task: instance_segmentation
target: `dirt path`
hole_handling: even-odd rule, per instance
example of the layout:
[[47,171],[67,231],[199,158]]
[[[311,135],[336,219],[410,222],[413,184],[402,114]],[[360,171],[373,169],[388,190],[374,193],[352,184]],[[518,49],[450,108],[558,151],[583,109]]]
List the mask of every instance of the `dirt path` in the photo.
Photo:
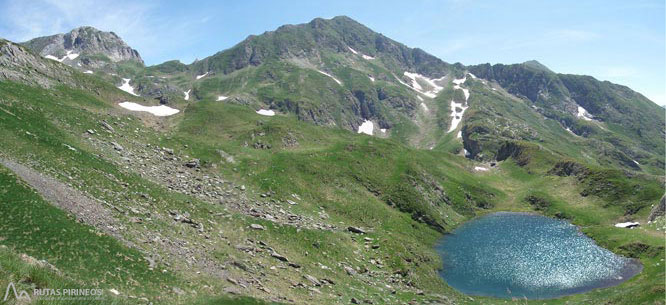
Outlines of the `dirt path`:
[[90,198],[80,191],[61,182],[53,178],[40,173],[33,169],[7,159],[0,158],[0,163],[9,169],[33,188],[45,199],[52,204],[76,216],[78,220],[95,227],[112,236],[127,243],[127,242],[117,230],[118,224],[109,207],[107,207],[100,201]]
[[[57,207],[74,215],[79,221],[92,226],[117,239],[129,247],[141,251],[148,257],[161,258],[158,248],[166,253],[171,264],[176,264],[187,258],[195,258],[191,265],[216,277],[224,279],[228,277],[228,273],[219,262],[209,257],[209,253],[201,249],[194,249],[184,246],[189,243],[174,236],[163,236],[155,232],[140,232],[129,227],[130,236],[146,236],[147,233],[151,236],[159,236],[159,242],[155,242],[147,249],[139,247],[133,242],[124,237],[118,229],[123,226],[113,215],[112,208],[105,203],[87,196],[83,192],[55,179],[14,161],[0,157],[0,164],[6,167],[39,193],[45,200]],[[145,258],[150,265],[155,263],[152,259]]]

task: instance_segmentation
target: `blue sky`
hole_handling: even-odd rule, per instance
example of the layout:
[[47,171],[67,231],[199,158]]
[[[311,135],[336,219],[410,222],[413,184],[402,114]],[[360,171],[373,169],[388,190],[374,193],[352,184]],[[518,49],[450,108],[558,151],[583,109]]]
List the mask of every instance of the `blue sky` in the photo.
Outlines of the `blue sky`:
[[196,58],[203,58],[230,47],[250,35],[272,30],[281,25],[307,22],[316,17],[350,16],[374,30],[411,47],[418,47],[449,62],[460,62],[464,64],[493,63],[515,63],[535,59],[559,73],[585,74],[631,87],[659,104],[666,104],[665,5],[663,0],[649,1],[568,1],[490,1],[460,0],[438,1],[307,1],[303,0],[281,1],[200,1],[192,5],[189,1],[63,0],[0,0],[0,37],[15,41],[23,41],[33,37],[65,32],[82,25],[91,25],[103,30],[116,32],[131,46],[139,51],[148,65],[176,58],[188,64]]

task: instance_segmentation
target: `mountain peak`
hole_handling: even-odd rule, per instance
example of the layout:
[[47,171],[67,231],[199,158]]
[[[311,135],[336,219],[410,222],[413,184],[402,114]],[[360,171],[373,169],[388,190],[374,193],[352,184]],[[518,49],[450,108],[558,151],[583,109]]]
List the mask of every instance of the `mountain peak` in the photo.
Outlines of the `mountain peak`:
[[[135,61],[144,64],[138,52],[130,47],[114,32],[105,32],[91,26],[82,26],[71,30],[71,32],[35,38],[26,42],[21,43],[42,56],[54,59],[71,65],[80,63],[94,68],[104,66],[106,62]],[[71,56],[71,54],[76,54],[76,56]],[[82,57],[78,58],[80,54]]]
[[524,65],[528,67],[534,68],[540,70],[549,71],[547,72],[552,72],[549,68],[536,60],[531,60],[521,63]]

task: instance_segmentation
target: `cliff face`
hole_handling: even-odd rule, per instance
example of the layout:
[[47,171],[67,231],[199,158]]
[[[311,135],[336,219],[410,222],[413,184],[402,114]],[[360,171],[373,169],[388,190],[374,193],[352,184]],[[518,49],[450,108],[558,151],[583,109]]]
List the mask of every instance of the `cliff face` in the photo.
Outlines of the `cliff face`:
[[70,65],[76,65],[101,66],[105,63],[112,62],[131,61],[139,63],[143,66],[143,61],[138,52],[129,46],[117,35],[113,32],[104,32],[88,26],[85,26],[74,29],[68,33],[42,37],[39,37],[23,43],[27,47],[39,55],[63,62]]
[[648,218],[649,221],[653,221],[658,217],[666,215],[666,195],[663,195],[659,203],[653,207]]

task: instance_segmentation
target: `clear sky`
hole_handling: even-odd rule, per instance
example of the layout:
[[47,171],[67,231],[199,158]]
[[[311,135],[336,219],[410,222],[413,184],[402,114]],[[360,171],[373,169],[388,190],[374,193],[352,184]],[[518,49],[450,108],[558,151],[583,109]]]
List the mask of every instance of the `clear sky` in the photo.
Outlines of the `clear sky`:
[[589,75],[628,86],[659,104],[666,104],[665,0],[600,1],[562,0],[555,1],[515,0],[502,1],[450,0],[318,1],[305,0],[277,1],[238,0],[218,1],[101,0],[95,1],[68,0],[0,0],[0,37],[15,41],[24,41],[34,37],[64,32],[81,25],[90,25],[106,31],[114,31],[141,54],[147,64],[151,65],[177,58],[186,64],[232,46],[251,34],[259,34],[285,24],[305,23],[316,17],[328,18],[339,15],[346,15],[391,38],[412,47],[418,47],[448,62],[460,62],[467,65],[482,63],[515,63],[535,59],[557,72]]

